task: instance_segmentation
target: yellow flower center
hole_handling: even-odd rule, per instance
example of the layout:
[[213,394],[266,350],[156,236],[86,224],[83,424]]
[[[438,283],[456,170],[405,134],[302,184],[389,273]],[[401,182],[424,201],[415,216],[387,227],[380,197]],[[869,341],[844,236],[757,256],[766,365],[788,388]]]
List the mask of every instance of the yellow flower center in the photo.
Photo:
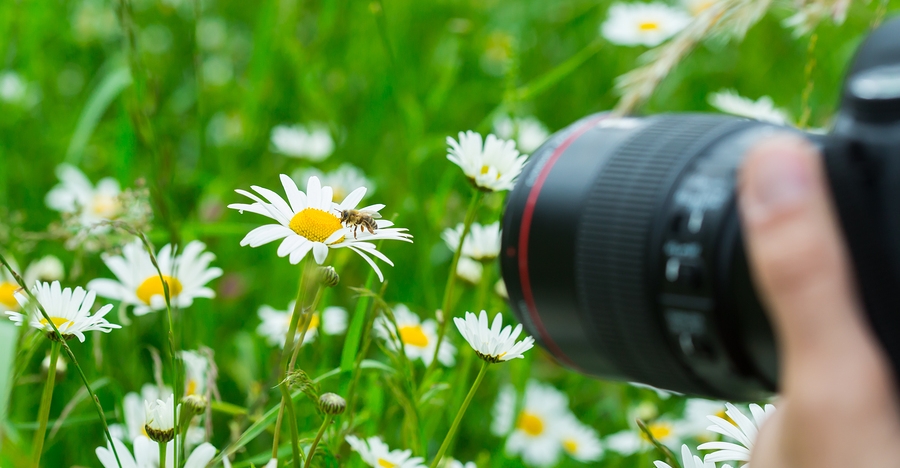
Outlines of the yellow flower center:
[[97,216],[104,218],[112,218],[119,213],[120,206],[117,197],[106,195],[96,195],[93,199],[91,210]]
[[[486,174],[490,171],[491,167],[487,165],[483,165],[480,171],[480,172],[482,175]],[[500,172],[498,171],[497,170],[496,179],[499,180],[500,176]]]
[[656,31],[660,29],[660,25],[658,22],[650,21],[646,21],[638,24],[638,29],[643,32]]
[[570,438],[563,441],[563,447],[566,451],[567,453],[574,454],[577,452],[578,448],[578,444],[575,440]]
[[399,327],[399,330],[401,341],[406,344],[422,348],[427,347],[429,340],[420,325],[410,325]]
[[[49,317],[57,329],[61,329],[65,325],[72,323],[71,321],[65,318],[57,317]],[[40,321],[41,325],[48,326],[48,321],[43,317]]]
[[397,465],[384,459],[379,458],[377,462],[378,466],[382,468],[395,468]]
[[[307,208],[294,215],[289,224],[290,229],[299,235],[313,242],[323,242],[335,232],[343,227],[338,217],[325,211],[313,208]],[[335,242],[340,242],[343,238]]]
[[[664,422],[656,422],[647,425],[647,428],[652,436],[655,440],[660,441],[667,438],[672,435],[673,431],[671,424]],[[641,432],[642,437],[646,438],[645,434]]]
[[[308,327],[308,334],[316,330],[320,323],[320,318],[318,313],[315,313],[310,320],[310,323]],[[285,321],[286,327],[290,327],[291,314],[288,314]],[[298,335],[300,331],[299,328],[302,324],[298,326]]]
[[[152,297],[159,295],[164,296],[163,284],[158,275],[154,275],[143,281],[138,287],[136,291],[137,297],[146,304],[150,305]],[[178,279],[167,275],[163,275],[165,282],[168,286],[170,298],[178,296],[182,291],[183,287],[181,283]]]
[[193,395],[196,393],[198,385],[196,381],[197,380],[191,379],[186,383],[186,387],[185,394],[188,395]]
[[521,430],[530,436],[535,437],[541,435],[544,430],[544,423],[540,417],[532,413],[526,411],[522,411],[518,419],[517,428]]
[[7,282],[0,282],[0,304],[11,310],[18,310],[18,304],[15,299],[14,294],[19,288],[18,284]]

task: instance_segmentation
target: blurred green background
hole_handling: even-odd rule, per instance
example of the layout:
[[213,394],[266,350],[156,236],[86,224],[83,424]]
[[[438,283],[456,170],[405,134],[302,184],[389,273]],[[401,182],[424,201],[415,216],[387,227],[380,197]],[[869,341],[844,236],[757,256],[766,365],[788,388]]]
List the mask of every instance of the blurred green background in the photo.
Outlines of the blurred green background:
[[[46,254],[58,255],[68,267],[83,266],[64,283],[73,286],[110,275],[96,254],[68,252],[59,241],[39,236],[59,215],[44,206],[44,195],[57,182],[53,169],[64,161],[80,167],[93,181],[112,175],[126,188],[142,178],[151,193],[155,218],[150,237],[157,245],[200,238],[216,254],[226,276],[213,282],[219,298],[199,301],[178,317],[180,349],[213,348],[222,400],[244,407],[271,388],[277,353],[255,334],[258,306],[266,304],[282,310],[294,296],[300,269],[275,256],[275,247],[240,248],[238,242],[263,220],[224,209],[225,204],[242,201],[232,190],[255,184],[279,190],[277,175],[312,166],[328,172],[347,162],[361,168],[377,187],[366,200],[388,205],[382,213],[415,235],[415,244],[386,243],[382,249],[397,265],[383,267],[388,281],[385,296],[389,303],[402,302],[426,318],[439,306],[451,254],[439,237],[442,229],[462,221],[470,189],[458,168],[446,161],[446,137],[471,129],[488,133],[495,115],[535,116],[554,132],[586,114],[610,109],[616,104],[615,78],[635,67],[646,47],[620,47],[604,42],[597,33],[611,2],[603,0],[355,1],[133,0],[128,6],[105,0],[0,1],[0,72],[15,72],[26,85],[24,98],[0,102],[0,244],[23,264]],[[705,41],[668,76],[640,112],[709,111],[708,94],[729,87],[752,99],[767,95],[796,118],[802,114],[802,91],[810,85],[811,127],[826,126],[835,111],[844,68],[876,17],[880,2],[855,2],[843,26],[826,21],[818,29],[815,49],[809,49],[809,36],[795,38],[780,22],[793,12],[779,2],[742,42]],[[519,466],[522,462],[504,457],[501,440],[489,434],[490,411],[498,385],[509,380],[522,388],[529,375],[567,390],[571,409],[603,436],[628,428],[635,406],[648,401],[665,413],[679,414],[681,399],[659,400],[653,392],[588,379],[557,367],[541,350],[491,371],[464,423],[455,452],[461,460],[479,460],[479,466]],[[149,346],[164,351],[162,316],[153,313],[120,330],[73,345],[111,420],[118,418],[122,395],[153,379]],[[38,346],[12,390],[1,466],[15,466],[27,451],[41,389],[40,364],[48,345],[42,340],[24,340],[20,347]],[[91,404],[79,401],[61,430],[47,441],[44,466],[100,466],[93,449],[105,443]],[[269,133],[276,124],[324,122],[336,140],[335,153],[319,164],[274,153]],[[364,373],[360,435],[382,435],[394,447],[406,447],[396,428],[400,415],[378,373]],[[353,310],[357,300],[349,287],[363,285],[369,268],[355,256],[332,255],[328,261],[341,267],[342,286],[330,291],[325,301]],[[319,336],[320,346],[304,347],[300,363],[313,376],[338,366],[342,337]],[[56,386],[50,423],[79,392],[80,383],[72,371]],[[658,454],[646,453],[624,458],[611,454],[596,466],[650,466]],[[232,415],[214,411],[214,446],[227,445]],[[489,195],[477,221],[486,224],[499,218],[503,196]],[[237,460],[247,460],[270,450],[271,437],[263,434]],[[297,405],[313,433],[319,421],[309,406]],[[359,458],[331,442],[343,462],[359,465]],[[472,302],[478,292],[464,287],[460,307]],[[323,391],[341,389],[341,377],[323,382]],[[490,299],[488,311],[508,310],[499,297]],[[433,454],[444,433],[439,431],[428,447]],[[460,352],[470,352],[451,330]],[[888,11],[900,9],[900,0],[891,0]],[[442,408],[449,421],[456,409]],[[567,458],[562,466],[582,465]],[[808,83],[806,66],[814,62]]]

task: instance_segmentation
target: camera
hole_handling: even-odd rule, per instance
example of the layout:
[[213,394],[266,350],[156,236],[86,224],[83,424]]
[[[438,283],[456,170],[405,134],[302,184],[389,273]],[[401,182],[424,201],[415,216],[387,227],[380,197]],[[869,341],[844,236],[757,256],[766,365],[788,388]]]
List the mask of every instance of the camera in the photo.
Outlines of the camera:
[[733,400],[756,400],[778,389],[778,352],[772,329],[751,281],[736,204],[736,174],[749,147],[779,132],[796,132],[811,141],[823,155],[833,198],[852,259],[856,281],[872,328],[891,362],[896,375],[900,375],[900,204],[900,19],[893,19],[872,33],[859,49],[845,80],[840,111],[829,135],[818,135],[747,119],[707,114],[678,114],[620,118],[609,114],[590,115],[553,135],[532,157],[509,195],[503,218],[501,266],[513,311],[536,340],[562,364],[586,374],[609,379],[633,381],[677,392]]

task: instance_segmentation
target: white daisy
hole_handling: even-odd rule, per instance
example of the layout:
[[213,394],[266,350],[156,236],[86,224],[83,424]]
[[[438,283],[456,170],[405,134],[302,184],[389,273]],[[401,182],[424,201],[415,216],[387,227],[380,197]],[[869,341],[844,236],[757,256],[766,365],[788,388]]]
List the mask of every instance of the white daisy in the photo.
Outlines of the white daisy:
[[[164,310],[166,306],[163,285],[158,272],[153,265],[149,254],[139,239],[123,247],[121,256],[102,254],[103,260],[119,281],[108,279],[95,279],[88,283],[89,289],[106,298],[121,301],[123,305],[133,305],[135,315],[144,315],[153,311]],[[221,276],[223,272],[220,268],[208,266],[216,258],[213,253],[205,251],[206,245],[199,241],[192,241],[186,245],[180,254],[174,253],[171,243],[162,247],[156,257],[163,277],[168,287],[172,306],[184,309],[191,306],[195,298],[215,298],[215,292],[205,285],[210,281]]]
[[184,350],[179,353],[184,364],[185,371],[184,394],[186,396],[194,395],[201,396],[205,396],[207,388],[208,376],[210,364],[207,356],[196,351]]
[[468,257],[463,256],[459,258],[456,271],[457,276],[467,282],[474,285],[480,284],[483,273],[484,265]]
[[496,191],[509,190],[513,188],[515,180],[522,170],[527,156],[519,154],[514,142],[500,139],[490,133],[484,141],[480,133],[469,131],[459,133],[459,142],[447,136],[448,150],[448,160],[459,166],[477,188],[487,191]]
[[594,429],[581,423],[573,414],[569,417],[565,419],[559,430],[559,435],[561,439],[563,451],[576,460],[583,462],[591,462],[599,460],[603,453],[603,449],[599,437]]
[[493,122],[494,132],[499,138],[507,140],[514,139],[519,150],[524,153],[530,154],[546,141],[549,136],[548,130],[540,121],[533,117],[528,117],[512,119],[506,115],[501,115]]
[[318,162],[328,158],[334,151],[335,143],[327,127],[321,124],[311,124],[310,126],[296,125],[291,126],[283,125],[276,126],[272,130],[270,138],[273,151],[287,156],[307,159],[311,161]]
[[32,285],[39,281],[50,282],[64,279],[65,271],[62,261],[58,258],[52,255],[47,255],[36,261],[31,263],[25,270],[23,274],[23,278],[26,284]]
[[[134,454],[117,438],[113,438],[117,453],[121,462],[121,468],[159,468],[159,451],[157,443],[142,435],[133,440]],[[205,468],[214,457],[217,449],[209,443],[203,443],[190,453],[184,463],[183,468]],[[100,462],[104,468],[120,468],[111,447],[107,444],[107,447],[97,447],[95,452]],[[175,463],[174,456],[174,446],[172,442],[168,442],[166,448],[166,468],[174,468]]]
[[759,428],[775,411],[775,406],[767,404],[764,408],[752,403],[749,408],[753,418],[752,420],[730,403],[726,403],[726,413],[733,423],[717,416],[707,416],[714,424],[708,427],[709,430],[730,438],[734,439],[739,443],[723,442],[709,442],[699,445],[698,450],[715,450],[705,456],[704,460],[708,462],[718,462],[727,461],[744,462],[739,468],[745,468],[749,467],[750,456]]
[[479,316],[467,311],[464,319],[454,316],[454,322],[460,332],[481,359],[493,363],[524,357],[523,353],[532,348],[534,344],[534,337],[527,336],[519,342],[515,342],[522,330],[522,325],[518,324],[514,330],[510,324],[503,328],[502,323],[502,314],[498,313],[495,317],[490,327],[488,327],[488,317],[486,311],[482,310]]
[[146,431],[144,430],[145,420],[145,412],[144,401],[155,401],[159,399],[165,400],[169,398],[172,394],[171,388],[165,387],[161,394],[158,385],[148,384],[144,384],[141,389],[140,394],[136,392],[130,392],[125,395],[122,408],[124,420],[124,425],[120,424],[110,424],[109,428],[114,438],[132,441],[142,435],[146,436]]
[[786,111],[776,108],[772,100],[769,96],[764,96],[755,101],[741,96],[734,90],[724,90],[709,95],[709,101],[712,106],[725,113],[757,120],[778,125],[786,125],[791,121]]
[[446,468],[477,468],[477,465],[473,462],[469,462],[463,463],[454,459],[451,459],[443,465]]
[[563,445],[560,435],[560,430],[565,423],[566,419],[572,417],[568,409],[568,401],[566,395],[549,385],[544,385],[532,380],[527,385],[524,399],[519,414],[515,414],[516,403],[515,392],[509,384],[503,388],[494,409],[494,420],[492,427],[493,434],[501,436],[508,434],[505,446],[506,451],[511,455],[520,455],[526,464],[534,466],[551,466],[557,463],[563,449]]
[[601,34],[611,43],[628,46],[641,45],[652,47],[657,46],[682,30],[690,23],[691,19],[687,13],[680,9],[658,2],[653,3],[616,3],[609,8],[607,20],[601,25]]
[[[15,296],[20,287],[16,280],[8,270],[4,267],[0,266],[0,309],[5,310],[15,311],[19,310],[20,306]],[[10,266],[16,271],[20,271],[18,266],[13,259],[9,259]]]
[[358,187],[366,187],[367,191],[366,195],[371,195],[374,191],[374,182],[367,178],[362,170],[348,163],[344,163],[332,172],[326,173],[314,168],[309,168],[304,170],[293,172],[292,177],[296,181],[307,181],[312,176],[318,177],[323,185],[332,187],[334,199],[343,199]]
[[[75,335],[83,343],[85,339],[84,332],[96,330],[107,333],[122,326],[110,323],[103,317],[113,308],[111,304],[105,305],[92,315],[90,311],[95,301],[96,293],[86,291],[80,287],[62,289],[58,280],[51,283],[39,282],[32,287],[31,291],[61,334],[67,339]],[[5,312],[17,326],[21,326],[27,320],[32,327],[48,332],[52,332],[52,327],[35,306],[29,318],[28,314],[11,311]],[[23,310],[30,301],[24,291],[18,290],[14,294],[17,301]]]
[[174,426],[176,417],[175,413],[180,414],[181,405],[179,404],[173,413],[174,399],[174,395],[170,394],[166,400],[158,399],[154,402],[144,400],[145,416],[145,431],[152,436],[156,433],[166,434],[170,432],[174,433]]
[[[121,192],[120,185],[115,179],[108,177],[101,179],[95,187],[85,175],[77,168],[68,164],[60,164],[55,171],[60,182],[47,194],[45,202],[50,209],[65,213],[77,213],[82,226],[91,226],[99,222],[116,218],[122,211],[122,205],[119,196]],[[108,230],[108,225],[95,228],[99,231]]]
[[[294,306],[293,300],[284,311],[275,309],[266,305],[260,307],[258,314],[262,321],[257,328],[257,333],[264,338],[270,346],[284,346],[284,340],[289,328],[291,316]],[[339,335],[346,331],[348,319],[348,314],[345,308],[338,307],[326,307],[321,313],[315,312],[312,317],[302,345],[305,345],[314,341],[320,328],[327,335]],[[299,329],[295,338],[299,338]]]
[[[705,462],[697,456],[693,455],[687,445],[682,445],[681,451],[682,455],[682,468],[716,468],[714,463],[710,462]],[[673,468],[665,462],[659,461],[654,461],[655,468]],[[724,468],[730,468],[727,464],[721,467]]]
[[[299,190],[291,177],[281,174],[281,181],[290,204],[275,192],[262,187],[252,186],[266,201],[251,193],[240,189],[235,191],[253,200],[253,204],[232,204],[227,207],[241,211],[248,211],[274,219],[279,224],[267,224],[253,230],[242,239],[241,246],[257,247],[284,238],[277,251],[280,257],[289,256],[291,264],[298,264],[311,250],[316,263],[323,264],[330,248],[349,248],[361,256],[375,271],[382,282],[384,276],[369,255],[375,256],[389,265],[394,265],[385,255],[378,251],[372,241],[382,239],[398,240],[412,242],[411,237],[404,228],[392,228],[392,221],[376,219],[377,229],[375,233],[362,230],[355,235],[351,234],[351,226],[343,226],[340,220],[340,211],[355,209],[368,190],[364,187],[355,188],[340,204],[332,203],[333,189],[327,185],[323,187],[317,177],[309,177],[306,194]],[[378,204],[364,207],[359,210],[377,214],[385,205]]]
[[[499,221],[488,225],[482,225],[478,223],[473,223],[468,234],[463,242],[462,251],[462,255],[483,262],[488,262],[496,259],[499,255],[501,247],[501,230]],[[442,238],[450,249],[455,252],[458,247],[460,238],[465,226],[461,223],[454,228],[448,228],[443,231]]]
[[379,437],[374,436],[364,440],[358,438],[352,435],[348,435],[345,439],[353,451],[357,452],[365,463],[374,468],[425,468],[424,460],[420,457],[412,457],[412,451],[396,449],[392,451]]
[[[653,446],[640,429],[636,427],[628,429],[610,435],[604,439],[604,444],[607,449],[625,455],[629,455],[651,449]],[[686,435],[686,427],[683,422],[664,418],[646,422],[647,428],[655,440],[672,449],[676,449]]]
[[[431,364],[437,342],[437,323],[432,319],[420,320],[419,316],[412,312],[404,304],[398,304],[392,308],[393,313],[406,356],[412,360],[421,359],[426,366]],[[398,340],[394,327],[386,317],[380,316],[375,320],[374,327],[379,336],[385,340],[390,349],[396,350]],[[455,362],[456,348],[446,340],[441,343],[438,359],[444,366],[452,366]]]

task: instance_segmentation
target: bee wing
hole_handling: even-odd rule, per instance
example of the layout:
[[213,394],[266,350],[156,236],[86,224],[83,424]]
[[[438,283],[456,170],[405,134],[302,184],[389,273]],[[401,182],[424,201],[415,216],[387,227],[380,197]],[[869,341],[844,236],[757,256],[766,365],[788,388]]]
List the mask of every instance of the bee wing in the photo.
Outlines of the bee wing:
[[372,217],[373,218],[378,219],[382,218],[381,214],[377,212],[371,211],[362,211],[362,213],[366,214]]

